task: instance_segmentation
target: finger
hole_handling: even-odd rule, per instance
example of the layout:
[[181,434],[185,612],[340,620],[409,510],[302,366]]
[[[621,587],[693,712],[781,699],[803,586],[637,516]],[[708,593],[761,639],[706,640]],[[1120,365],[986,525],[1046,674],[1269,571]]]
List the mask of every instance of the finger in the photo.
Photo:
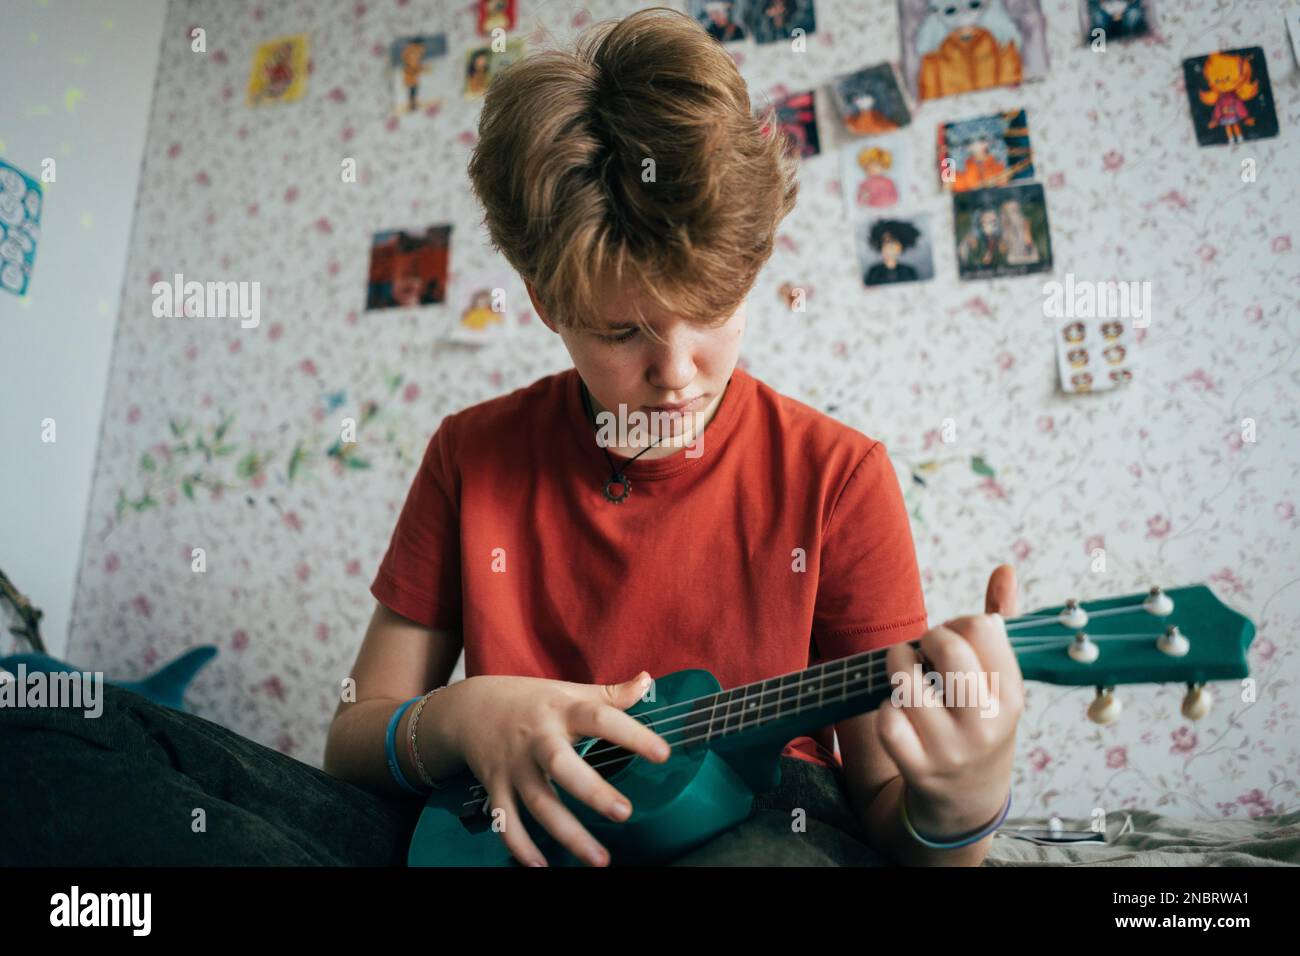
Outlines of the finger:
[[887,705],[910,722],[925,752],[930,753],[940,752],[952,738],[955,727],[952,717],[940,706],[934,706],[927,689],[919,654],[907,642],[890,648],[885,659],[893,692]]
[[671,748],[667,740],[648,726],[609,702],[602,692],[601,699],[579,701],[569,709],[568,726],[569,731],[617,744],[654,762],[661,763],[667,760],[671,752]]
[[[596,768],[602,760],[602,755],[597,754],[594,765],[579,755],[572,745],[558,735],[539,737],[534,743],[532,753],[533,758],[544,774],[567,792],[615,822],[622,822],[630,816],[632,809],[630,801],[601,775]],[[612,753],[603,757],[610,760]]]
[[524,866],[548,866],[547,861],[527,832],[514,797],[513,787],[503,778],[490,785],[484,784],[489,794],[489,810],[495,819],[495,811],[499,809],[504,813],[503,826],[499,833],[512,855]]
[[979,671],[985,696],[979,706],[980,716],[987,716],[990,701],[997,697],[998,713],[1018,714],[1023,703],[1023,675],[1007,634],[1005,622],[999,614],[958,618],[947,625],[962,636],[979,659]]
[[921,649],[933,669],[941,675],[942,701],[946,713],[956,725],[961,725],[980,711],[980,707],[989,701],[989,687],[986,669],[975,647],[967,640],[965,632],[959,632],[956,628],[968,619],[948,621],[944,626],[931,629],[921,639]]
[[921,779],[928,769],[924,747],[912,723],[902,711],[886,699],[875,711],[874,727],[880,746],[898,768],[905,779]]
[[987,673],[998,672],[1005,676],[1020,674],[1019,664],[1009,639],[1005,621],[999,613],[958,618],[944,625],[959,634],[977,657],[979,668]]
[[1013,618],[1019,615],[1016,572],[1013,566],[1004,564],[997,567],[991,574],[986,592],[985,613],[999,613],[1005,618]]
[[609,852],[596,840],[561,801],[550,783],[546,780],[541,766],[534,764],[524,770],[517,784],[519,794],[533,816],[555,839],[576,857],[594,866],[604,866],[609,864]]

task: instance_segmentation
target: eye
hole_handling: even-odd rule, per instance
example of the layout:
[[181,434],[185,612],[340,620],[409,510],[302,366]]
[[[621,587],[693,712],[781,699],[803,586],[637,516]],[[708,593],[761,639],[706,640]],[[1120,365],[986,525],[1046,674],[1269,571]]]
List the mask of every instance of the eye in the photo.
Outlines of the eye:
[[606,342],[612,344],[624,343],[634,337],[638,330],[635,327],[617,335],[603,337]]

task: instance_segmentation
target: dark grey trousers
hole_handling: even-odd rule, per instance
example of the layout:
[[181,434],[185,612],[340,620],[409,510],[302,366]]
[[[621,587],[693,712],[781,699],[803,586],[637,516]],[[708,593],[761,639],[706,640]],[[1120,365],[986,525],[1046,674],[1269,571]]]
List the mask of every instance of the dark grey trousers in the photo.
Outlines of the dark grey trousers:
[[[422,805],[417,798],[381,795],[332,776],[205,719],[157,705],[132,692],[104,684],[103,714],[91,720],[75,709],[0,707],[0,866],[305,865],[401,866]],[[884,865],[884,860],[864,844],[836,771],[784,756],[782,787],[757,797],[751,816],[739,826],[679,859],[674,865]],[[794,827],[794,808],[805,810],[806,826]],[[201,809],[204,829],[195,827]]]

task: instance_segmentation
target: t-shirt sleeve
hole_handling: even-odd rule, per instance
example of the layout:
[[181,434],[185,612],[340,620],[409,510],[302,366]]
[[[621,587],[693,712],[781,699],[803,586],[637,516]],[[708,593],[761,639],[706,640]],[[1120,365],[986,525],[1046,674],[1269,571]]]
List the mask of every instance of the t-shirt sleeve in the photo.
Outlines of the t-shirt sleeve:
[[814,612],[813,635],[817,655],[824,660],[835,659],[917,638],[927,630],[927,615],[909,520],[900,485],[883,443],[876,442],[857,466],[840,493],[822,540],[819,580]]
[[459,631],[461,624],[461,583],[458,494],[451,464],[454,460],[452,418],[446,418],[432,437],[409,490],[387,550],[370,591],[379,602],[404,617],[434,629]]

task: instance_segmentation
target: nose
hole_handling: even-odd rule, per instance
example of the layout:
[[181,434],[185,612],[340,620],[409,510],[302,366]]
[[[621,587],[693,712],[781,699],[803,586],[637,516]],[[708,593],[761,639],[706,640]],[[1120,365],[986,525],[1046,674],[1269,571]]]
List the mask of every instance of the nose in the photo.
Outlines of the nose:
[[696,376],[697,368],[694,358],[695,336],[683,329],[674,329],[663,343],[654,343],[651,361],[646,375],[654,387],[679,397],[686,392]]

